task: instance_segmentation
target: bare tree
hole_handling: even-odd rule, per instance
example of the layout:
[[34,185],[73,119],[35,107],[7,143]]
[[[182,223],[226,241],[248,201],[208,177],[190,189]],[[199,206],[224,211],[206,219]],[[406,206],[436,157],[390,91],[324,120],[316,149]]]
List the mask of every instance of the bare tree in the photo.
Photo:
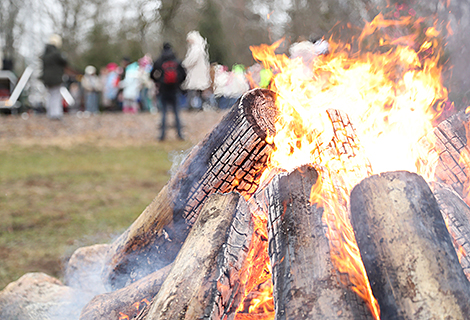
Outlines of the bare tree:
[[16,42],[22,33],[23,24],[20,18],[21,9],[26,7],[27,0],[0,0],[0,42],[2,45],[3,56],[5,60],[12,64],[11,66],[3,66],[6,67],[13,67],[13,66],[13,62],[17,54]]
[[[82,35],[86,34],[87,21],[94,15],[89,9],[96,9],[93,5],[94,3],[89,0],[55,0],[55,5],[48,7],[47,12],[48,16],[53,23],[54,31],[62,36],[63,40],[63,50],[68,53],[71,61],[77,60],[79,56],[79,52],[80,46],[83,42]],[[93,0],[99,2],[101,0]]]

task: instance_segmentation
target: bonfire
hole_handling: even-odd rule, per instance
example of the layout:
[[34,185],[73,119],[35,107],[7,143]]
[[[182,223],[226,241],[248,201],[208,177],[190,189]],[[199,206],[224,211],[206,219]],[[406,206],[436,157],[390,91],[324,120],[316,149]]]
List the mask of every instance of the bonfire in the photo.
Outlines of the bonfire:
[[[470,312],[470,274],[466,248],[470,234],[470,210],[464,200],[468,194],[467,172],[469,157],[465,133],[468,118],[463,112],[446,119],[454,109],[443,83],[442,43],[445,26],[413,16],[386,18],[379,14],[359,35],[344,43],[333,35],[328,40],[329,52],[308,62],[277,53],[281,40],[271,45],[252,47],[253,57],[274,73],[270,89],[255,89],[247,92],[213,131],[193,149],[175,175],[136,221],[112,244],[78,250],[72,258],[66,273],[66,286],[74,295],[91,296],[80,307],[80,319],[437,319],[467,319]],[[5,289],[3,300],[22,305],[14,297],[15,283]],[[37,311],[32,298],[26,305]]]

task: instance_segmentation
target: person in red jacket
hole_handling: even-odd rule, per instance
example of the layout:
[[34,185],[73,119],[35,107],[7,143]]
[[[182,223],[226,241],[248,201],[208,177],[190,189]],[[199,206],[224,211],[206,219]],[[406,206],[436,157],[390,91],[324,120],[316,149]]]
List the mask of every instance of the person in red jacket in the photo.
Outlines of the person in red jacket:
[[163,50],[161,55],[155,62],[151,71],[150,76],[155,82],[159,93],[162,110],[161,133],[159,139],[161,141],[165,140],[166,122],[166,115],[169,108],[174,112],[177,133],[180,140],[184,140],[182,133],[177,100],[177,95],[180,88],[181,84],[186,78],[186,72],[181,63],[176,57],[169,43],[164,43]]

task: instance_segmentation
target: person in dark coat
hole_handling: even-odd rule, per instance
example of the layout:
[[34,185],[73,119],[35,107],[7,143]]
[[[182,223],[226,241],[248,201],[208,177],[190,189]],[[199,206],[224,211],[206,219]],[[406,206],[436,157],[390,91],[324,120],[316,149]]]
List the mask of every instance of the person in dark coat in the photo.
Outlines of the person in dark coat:
[[49,42],[46,46],[44,54],[41,58],[43,63],[43,73],[41,78],[49,93],[49,96],[46,103],[47,116],[52,119],[61,119],[63,115],[63,111],[62,100],[60,90],[62,84],[64,71],[67,64],[67,60],[61,52],[60,49],[62,42],[61,37],[57,35],[52,35],[49,40]]
[[181,125],[179,117],[179,113],[177,101],[177,96],[181,83],[186,79],[186,72],[181,63],[176,57],[169,43],[164,43],[163,50],[161,56],[156,60],[151,71],[150,76],[155,82],[158,89],[158,93],[160,97],[162,113],[160,141],[165,140],[166,122],[166,115],[169,108],[173,111],[175,118],[177,132],[179,139],[184,140],[181,129]]

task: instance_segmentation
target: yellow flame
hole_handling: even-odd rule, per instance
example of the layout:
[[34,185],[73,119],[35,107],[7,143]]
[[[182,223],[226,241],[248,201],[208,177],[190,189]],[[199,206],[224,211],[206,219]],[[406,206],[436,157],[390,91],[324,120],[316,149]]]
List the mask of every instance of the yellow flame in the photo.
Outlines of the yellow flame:
[[421,174],[427,179],[432,179],[438,158],[431,137],[425,145],[416,143],[432,129],[434,120],[438,117],[447,96],[447,90],[442,86],[438,32],[436,27],[423,28],[424,19],[411,17],[387,19],[380,15],[367,25],[354,43],[342,43],[330,38],[330,54],[316,57],[310,65],[301,58],[292,59],[276,52],[282,40],[270,45],[251,47],[255,60],[262,62],[265,68],[271,68],[275,74],[271,87],[277,94],[276,104],[280,114],[275,124],[276,133],[266,140],[276,146],[269,160],[269,169],[281,169],[290,171],[304,164],[313,164],[321,174],[321,183],[312,187],[311,202],[324,207],[324,221],[327,225],[332,261],[339,272],[348,274],[348,283],[367,303],[375,319],[380,319],[380,310],[371,290],[349,219],[349,193],[355,185],[370,174],[396,170],[405,170]]

